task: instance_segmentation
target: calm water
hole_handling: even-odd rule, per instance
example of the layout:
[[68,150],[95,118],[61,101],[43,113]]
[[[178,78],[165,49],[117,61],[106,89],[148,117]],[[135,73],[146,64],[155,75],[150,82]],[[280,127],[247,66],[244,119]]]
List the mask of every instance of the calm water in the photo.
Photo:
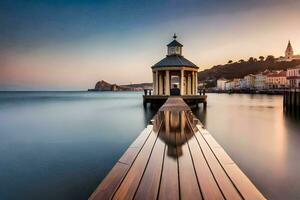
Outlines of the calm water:
[[[0,94],[0,199],[86,199],[117,160],[145,126],[148,120],[153,116],[153,112],[143,109],[141,93],[121,93],[56,92],[5,92]],[[209,94],[208,109],[204,112],[201,108],[195,112],[216,139],[264,194],[268,199],[300,199],[300,121],[284,115],[282,108],[282,96],[247,95]]]

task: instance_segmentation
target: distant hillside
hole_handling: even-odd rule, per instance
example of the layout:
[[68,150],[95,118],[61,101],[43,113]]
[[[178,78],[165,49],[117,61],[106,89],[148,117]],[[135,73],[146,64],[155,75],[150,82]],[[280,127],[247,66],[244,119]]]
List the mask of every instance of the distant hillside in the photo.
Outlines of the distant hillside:
[[248,61],[241,60],[237,62],[235,62],[229,61],[227,64],[214,66],[210,69],[208,69],[198,73],[198,78],[200,81],[211,80],[215,80],[221,78],[231,79],[236,78],[242,78],[246,75],[251,74],[255,74],[263,71],[267,69],[270,70],[285,70],[288,68],[294,67],[298,65],[300,65],[300,60],[295,60],[288,62],[287,61],[277,62],[273,56],[268,56],[265,60],[262,56],[258,59],[250,57]]
[[154,84],[150,83],[137,83],[139,84],[134,84],[122,85],[123,87],[134,88],[152,88],[152,85]]
[[152,88],[152,83],[145,83],[135,84],[123,85],[111,84],[103,80],[96,82],[94,89],[88,89],[88,91],[141,91],[145,88]]

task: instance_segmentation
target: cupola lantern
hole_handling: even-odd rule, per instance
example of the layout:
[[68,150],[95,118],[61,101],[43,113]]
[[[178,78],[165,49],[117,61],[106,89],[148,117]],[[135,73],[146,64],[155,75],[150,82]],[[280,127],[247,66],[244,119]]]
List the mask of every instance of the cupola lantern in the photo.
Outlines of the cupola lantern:
[[176,39],[177,37],[175,33],[174,34],[173,38],[174,40],[172,42],[167,45],[168,49],[168,56],[175,55],[182,55],[182,49],[183,45],[179,43]]

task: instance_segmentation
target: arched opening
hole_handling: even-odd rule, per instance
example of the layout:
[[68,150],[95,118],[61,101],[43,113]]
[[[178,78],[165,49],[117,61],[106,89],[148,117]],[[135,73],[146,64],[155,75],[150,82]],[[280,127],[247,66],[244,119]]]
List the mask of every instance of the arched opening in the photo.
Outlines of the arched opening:
[[171,75],[170,82],[171,82],[170,93],[171,96],[175,96],[180,95],[180,76],[178,75]]

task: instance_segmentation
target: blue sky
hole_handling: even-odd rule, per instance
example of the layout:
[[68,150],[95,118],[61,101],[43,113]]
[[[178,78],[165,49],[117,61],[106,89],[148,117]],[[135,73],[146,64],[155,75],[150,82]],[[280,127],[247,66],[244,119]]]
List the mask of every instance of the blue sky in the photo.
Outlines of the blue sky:
[[[95,81],[102,79],[117,83],[146,82],[151,81],[150,66],[165,56],[165,44],[170,41],[171,35],[175,32],[179,35],[179,39],[185,46],[186,57],[190,58],[203,69],[208,68],[215,64],[231,59],[259,54],[269,54],[282,52],[286,45],[286,40],[291,39],[295,46],[299,46],[300,42],[297,36],[299,28],[295,27],[300,7],[298,2],[294,0],[251,0],[245,1],[231,0],[223,1],[217,0],[207,1],[185,0],[152,1],[110,0],[103,1],[87,0],[83,1],[75,0],[29,0],[25,1],[17,0],[5,0],[0,2],[0,88],[67,89],[83,89],[87,87],[93,87]],[[270,44],[270,49],[255,48],[253,42],[259,45],[263,40]],[[240,44],[233,47],[225,41],[234,41]],[[126,76],[116,75],[117,72],[129,74]],[[283,27],[287,27],[286,33],[281,31]],[[275,42],[277,46],[273,44],[271,40],[283,40]],[[242,45],[246,46],[245,50],[240,51]],[[224,48],[219,48],[216,44],[222,44]],[[227,46],[232,52],[227,53]],[[232,49],[236,47],[236,55]],[[284,19],[285,15],[289,19]],[[286,22],[286,26],[281,24]]]

